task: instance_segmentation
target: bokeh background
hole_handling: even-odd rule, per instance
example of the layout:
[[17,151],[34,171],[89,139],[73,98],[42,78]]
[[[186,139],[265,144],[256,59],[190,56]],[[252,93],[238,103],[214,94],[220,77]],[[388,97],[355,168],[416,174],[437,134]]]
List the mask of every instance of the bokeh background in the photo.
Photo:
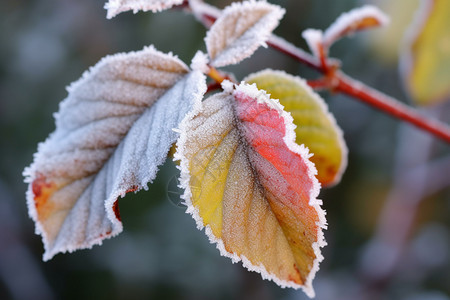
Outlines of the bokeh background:
[[[168,11],[160,13],[124,13],[108,21],[102,1],[70,0],[48,1],[2,0],[0,4],[0,299],[307,299],[301,291],[282,289],[222,257],[179,204],[178,171],[169,159],[149,190],[129,195],[119,201],[125,232],[93,249],[57,256],[45,264],[41,259],[43,248],[40,237],[34,234],[34,225],[27,213],[22,170],[30,164],[38,143],[54,130],[53,112],[58,111],[58,104],[66,95],[65,87],[80,77],[83,71],[107,54],[138,50],[149,44],[164,52],[172,51],[188,64],[198,48],[204,50],[205,29],[192,16],[181,11]],[[323,250],[325,259],[314,281],[317,299],[402,299],[445,300],[450,298],[450,147],[444,143],[348,97],[323,93],[324,98],[343,130],[349,149],[349,165],[340,185],[321,192],[330,228],[324,233],[329,244]],[[332,49],[332,55],[341,59],[348,74],[405,102],[410,102],[398,73],[399,49],[404,31],[418,5],[416,0],[376,0],[376,4],[392,16],[392,22],[389,28],[339,41]],[[300,34],[306,28],[324,29],[341,13],[370,2],[361,0],[282,0],[273,2],[287,8],[287,13],[275,33],[306,50]],[[319,75],[271,49],[260,49],[253,57],[229,69],[240,79],[251,72],[269,67],[310,78]],[[450,108],[445,104],[435,108],[428,108],[423,112],[450,122]],[[208,1],[222,9],[231,1]]]

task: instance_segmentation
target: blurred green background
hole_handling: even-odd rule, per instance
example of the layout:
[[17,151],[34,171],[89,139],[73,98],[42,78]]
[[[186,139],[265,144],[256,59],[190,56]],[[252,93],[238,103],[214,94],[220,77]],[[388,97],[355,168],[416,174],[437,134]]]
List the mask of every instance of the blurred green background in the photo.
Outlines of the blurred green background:
[[[127,12],[107,21],[102,1],[73,0],[47,1],[2,0],[0,6],[0,299],[308,299],[301,291],[282,289],[222,257],[178,203],[180,191],[176,187],[178,172],[171,161],[167,161],[149,190],[125,196],[120,202],[124,233],[91,249],[57,256],[45,264],[41,259],[43,248],[40,237],[34,234],[34,225],[27,212],[22,170],[31,163],[38,144],[54,130],[53,113],[58,110],[58,104],[66,95],[65,87],[80,77],[83,71],[107,54],[137,50],[152,43],[159,51],[172,52],[188,63],[198,49],[204,50],[203,38],[206,31],[192,16],[181,11],[168,11],[157,14]],[[321,192],[330,228],[324,233],[329,244],[323,250],[325,259],[313,283],[319,299],[411,299],[440,300],[450,299],[450,152],[449,145],[345,96],[322,93],[343,130],[349,149],[349,165],[340,185]],[[393,17],[391,27],[374,33],[364,33],[337,43],[330,54],[342,60],[344,72],[405,102],[409,102],[398,73],[398,51],[405,27],[410,21],[418,0],[386,1],[373,1]],[[340,13],[370,2],[353,0],[272,0],[288,10],[276,33],[302,48],[306,46],[300,35],[305,28],[325,29]],[[255,55],[238,66],[227,68],[240,79],[251,72],[270,67],[313,79],[318,75],[272,49],[259,49]],[[450,122],[450,110],[448,104],[424,112]],[[222,9],[231,1],[210,1]]]

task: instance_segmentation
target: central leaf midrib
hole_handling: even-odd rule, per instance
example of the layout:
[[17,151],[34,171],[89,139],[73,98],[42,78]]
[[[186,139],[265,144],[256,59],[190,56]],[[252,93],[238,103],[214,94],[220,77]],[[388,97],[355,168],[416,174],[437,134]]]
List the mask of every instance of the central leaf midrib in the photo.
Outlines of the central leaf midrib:
[[[230,104],[232,107],[233,118],[233,122],[237,130],[240,140],[240,141],[244,141],[244,149],[246,157],[249,162],[250,169],[252,173],[253,177],[255,181],[255,185],[260,189],[264,199],[270,205],[271,211],[274,215],[277,222],[279,226],[283,232],[283,236],[286,241],[290,247],[289,248],[293,257],[295,262],[297,262],[295,255],[292,249],[292,244],[287,237],[285,230],[281,225],[279,220],[275,214],[271,203],[268,199],[267,193],[260,179],[260,173],[257,169],[253,164],[250,158],[251,154],[250,151],[252,151],[258,155],[263,159],[273,166],[273,164],[264,157],[257,152],[254,148],[247,140],[243,131],[243,122],[239,117],[237,111],[236,104]],[[295,214],[295,213],[290,207],[286,206],[285,207],[290,210]],[[300,278],[303,279],[300,273],[298,273]],[[236,101],[234,95],[232,100]],[[279,173],[280,171],[274,166]],[[248,236],[246,233],[246,239]],[[248,217],[247,220],[248,223]]]

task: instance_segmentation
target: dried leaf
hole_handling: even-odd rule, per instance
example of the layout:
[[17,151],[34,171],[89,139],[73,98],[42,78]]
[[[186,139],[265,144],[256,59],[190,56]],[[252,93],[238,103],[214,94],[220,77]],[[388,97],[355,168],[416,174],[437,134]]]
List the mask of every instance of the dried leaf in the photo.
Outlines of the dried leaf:
[[308,147],[310,152],[314,154],[310,159],[315,165],[318,171],[318,180],[324,186],[330,186],[338,183],[347,165],[347,155],[348,151],[343,137],[343,133],[336,123],[335,119],[329,112],[326,103],[301,78],[293,76],[281,71],[265,70],[260,72],[249,75],[244,81],[256,84],[258,88],[264,90],[271,95],[271,97],[279,100],[284,109],[292,115],[294,124],[297,125],[295,131],[297,144],[303,144]]
[[122,12],[133,10],[133,13],[137,13],[139,11],[147,11],[158,12],[167,9],[171,8],[172,6],[181,4],[184,0],[109,0],[105,5],[105,9],[107,9],[107,18],[110,19]]
[[232,64],[235,64],[252,55],[259,46],[264,46],[272,31],[278,24],[284,13],[284,9],[277,6],[262,1],[258,2],[251,0],[240,3],[234,3],[225,9],[217,20],[208,32],[205,40],[209,56],[212,60],[211,65],[215,67],[220,67]]
[[329,47],[336,41],[344,37],[352,34],[357,31],[364,30],[375,27],[384,26],[388,24],[389,18],[381,11],[377,8],[371,5],[367,5],[362,7],[354,9],[348,12],[341,15],[324,33],[324,42],[325,46]]
[[320,206],[322,201],[316,199],[320,187],[315,176],[316,171],[309,159],[308,149],[294,143],[295,135],[292,119],[277,101],[255,87],[243,83],[234,90],[230,82],[224,81],[225,92],[213,95],[204,101],[201,111],[186,118],[180,127],[181,132],[174,158],[180,159],[181,184],[185,189],[184,199],[199,228],[206,227],[206,233],[223,255],[231,258],[233,262],[241,261],[247,269],[261,273],[263,278],[272,280],[283,287],[302,288],[309,296],[313,297],[312,280],[322,259],[320,248],[325,245],[322,230],[325,226],[325,215]]
[[402,72],[408,91],[415,102],[421,105],[430,105],[446,101],[450,99],[450,6],[450,1],[446,0],[436,0],[432,1],[422,1],[422,5],[416,16],[412,26],[409,31],[407,45],[401,62]]
[[36,231],[42,235],[45,249],[44,260],[48,260],[59,252],[72,251],[101,243],[103,239],[116,235],[122,231],[118,207],[118,198],[128,192],[146,188],[147,184],[155,178],[158,166],[163,163],[172,144],[179,135],[173,131],[193,106],[199,105],[206,88],[204,75],[197,71],[189,73],[186,65],[175,57],[157,51],[151,46],[141,51],[116,55],[104,58],[78,81],[69,87],[69,96],[60,104],[60,110],[56,115],[56,129],[45,142],[40,144],[33,163],[24,173],[29,186],[27,197],[30,215],[36,223]]

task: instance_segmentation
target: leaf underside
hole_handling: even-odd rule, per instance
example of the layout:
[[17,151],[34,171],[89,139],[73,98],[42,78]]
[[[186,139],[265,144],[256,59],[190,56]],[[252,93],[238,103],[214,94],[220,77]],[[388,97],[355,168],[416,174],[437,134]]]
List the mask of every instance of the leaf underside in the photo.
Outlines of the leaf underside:
[[322,257],[319,248],[324,245],[322,230],[325,226],[324,214],[316,197],[320,188],[314,176],[315,170],[313,164],[309,162],[307,150],[293,142],[294,135],[292,121],[287,113],[283,112],[280,106],[254,87],[245,84],[238,87],[234,92],[228,91],[214,95],[204,101],[202,109],[198,114],[184,121],[180,127],[181,133],[175,157],[181,160],[180,165],[182,173],[181,184],[186,190],[184,199],[199,228],[206,226],[206,232],[212,242],[216,243],[222,255],[232,258],[233,262],[241,260],[248,269],[261,273],[263,278],[272,280],[284,287],[303,288],[310,297],[314,295],[311,283]]
[[30,182],[27,197],[30,216],[36,221],[36,231],[42,235],[45,249],[44,260],[50,259],[55,253],[87,248],[123,231],[117,203],[118,198],[128,192],[141,189],[155,178],[158,166],[163,163],[170,147],[179,135],[171,129],[176,128],[193,106],[198,105],[205,90],[204,76],[198,72],[188,73],[188,68],[177,58],[157,51],[151,46],[141,51],[106,57],[69,88],[69,95],[62,103],[56,117],[56,129],[45,142],[40,144],[32,165],[25,170],[26,182]]
[[294,124],[297,126],[295,130],[296,136],[296,143],[305,145],[313,155],[310,159],[316,166],[318,173],[317,177],[322,186],[330,186],[338,183],[347,165],[347,155],[348,151],[343,137],[343,133],[336,123],[335,119],[329,112],[326,103],[307,84],[304,80],[281,71],[268,70],[264,70],[247,76],[244,80],[249,83],[255,83],[259,89],[265,90],[272,98],[279,99],[281,105],[292,115]]

